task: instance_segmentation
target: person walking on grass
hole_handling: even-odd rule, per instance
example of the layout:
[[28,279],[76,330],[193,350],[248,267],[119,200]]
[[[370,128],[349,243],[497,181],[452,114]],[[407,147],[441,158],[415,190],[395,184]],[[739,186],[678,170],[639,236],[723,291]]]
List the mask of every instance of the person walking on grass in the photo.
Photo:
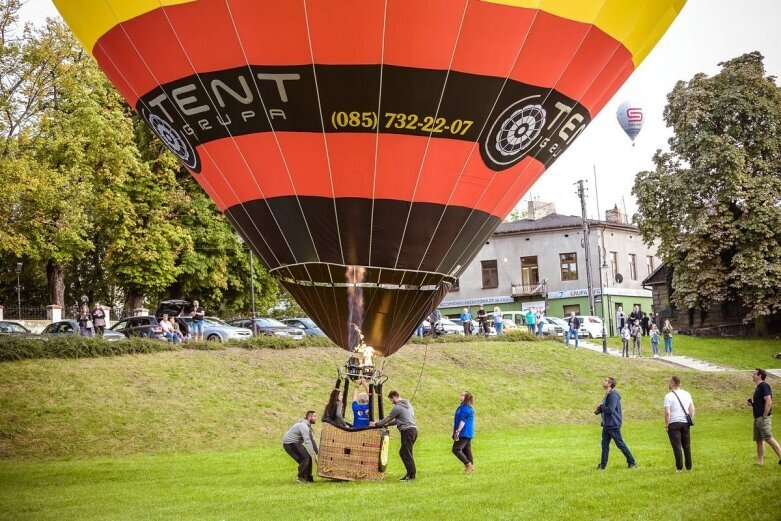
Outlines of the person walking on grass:
[[665,427],[673,450],[677,472],[681,472],[685,461],[685,467],[688,472],[692,469],[692,461],[690,443],[690,431],[691,425],[689,420],[695,415],[695,407],[690,393],[680,388],[681,379],[674,375],[667,381],[670,392],[665,395],[663,403],[664,407],[664,417]]
[[315,411],[310,410],[306,412],[305,418],[298,421],[287,431],[282,440],[284,450],[298,463],[298,470],[297,481],[300,483],[306,483],[314,481],[312,473],[313,461],[316,463],[319,451],[314,438],[314,433],[312,427],[316,422],[316,415]]
[[395,423],[400,433],[401,441],[401,445],[399,453],[406,470],[406,474],[400,481],[408,482],[416,479],[416,467],[414,459],[413,448],[417,438],[417,432],[413,408],[409,401],[401,398],[398,390],[391,390],[388,396],[394,406],[385,418],[376,422],[370,422],[370,427],[381,427]]
[[664,341],[664,348],[666,356],[672,356],[672,345],[673,327],[672,327],[669,319],[665,319],[664,324],[662,328],[662,332]]
[[772,432],[772,391],[770,385],[765,381],[767,374],[765,370],[756,368],[751,375],[756,387],[752,398],[748,399],[748,403],[752,406],[754,419],[754,440],[757,445],[757,460],[756,465],[762,466],[764,462],[764,443],[769,444],[779,458],[778,464],[781,465],[781,448],[778,443],[774,438]]
[[473,395],[468,391],[463,391],[460,395],[460,406],[455,410],[454,421],[454,428],[452,436],[453,440],[452,452],[465,466],[464,473],[471,474],[474,470],[474,462],[471,447],[471,442],[474,436],[474,420]]
[[602,414],[601,426],[602,424],[601,460],[596,469],[603,470],[607,467],[610,445],[610,441],[613,440],[618,448],[625,455],[629,469],[637,467],[637,463],[623,439],[621,434],[622,420],[621,398],[619,394],[615,389],[616,383],[616,379],[612,377],[606,377],[602,384],[605,395],[603,401],[596,407],[595,414]]

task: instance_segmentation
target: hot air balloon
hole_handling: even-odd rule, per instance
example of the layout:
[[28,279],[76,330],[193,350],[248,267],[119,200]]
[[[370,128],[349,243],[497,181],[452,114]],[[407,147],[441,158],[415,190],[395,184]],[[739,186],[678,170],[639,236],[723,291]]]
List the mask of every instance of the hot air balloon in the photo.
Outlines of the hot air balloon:
[[204,188],[269,270],[336,344],[352,352],[360,343],[357,328],[379,356],[390,356],[404,344],[421,320],[438,305],[493,231],[543,172],[575,140],[655,45],[684,5],[684,0],[355,0],[53,0],[69,25],[123,96]]
[[633,145],[636,138],[643,126],[644,116],[642,108],[631,101],[627,100],[622,103],[617,110],[617,118],[621,127],[631,140]]

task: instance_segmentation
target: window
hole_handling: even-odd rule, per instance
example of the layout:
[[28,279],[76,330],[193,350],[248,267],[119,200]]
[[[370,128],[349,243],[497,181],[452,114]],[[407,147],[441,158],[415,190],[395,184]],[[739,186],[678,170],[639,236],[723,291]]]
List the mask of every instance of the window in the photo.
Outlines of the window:
[[633,280],[637,280],[636,254],[629,254],[628,257],[630,277]]
[[489,260],[487,261],[481,261],[482,273],[482,288],[498,288],[498,277],[497,260]]
[[574,305],[567,305],[563,306],[564,315],[565,319],[570,316],[570,312],[574,312],[576,316],[580,316],[580,306],[581,305],[578,304]]
[[651,274],[654,270],[654,260],[653,256],[646,256],[647,272],[647,273],[650,277]]
[[560,259],[561,281],[573,280],[578,280],[577,267],[577,260],[576,253],[564,253],[560,254]]
[[611,250],[610,254],[610,258],[612,273],[612,278],[615,279],[616,274],[620,273],[619,272],[618,259],[618,253]]
[[531,257],[521,257],[521,275],[522,285],[534,285],[539,284],[538,267],[537,256]]
[[460,280],[461,279],[457,278],[456,279],[449,291],[456,291],[460,290]]

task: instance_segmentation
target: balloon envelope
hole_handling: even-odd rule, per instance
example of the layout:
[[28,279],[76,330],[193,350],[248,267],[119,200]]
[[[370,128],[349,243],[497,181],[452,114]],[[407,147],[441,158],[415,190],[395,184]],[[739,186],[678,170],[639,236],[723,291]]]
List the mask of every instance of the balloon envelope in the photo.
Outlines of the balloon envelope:
[[617,110],[617,118],[620,125],[625,132],[633,142],[642,129],[644,118],[644,114],[642,108],[632,101],[627,100],[622,103]]
[[370,345],[386,356],[399,349],[421,320],[441,301],[493,231],[547,167],[566,150],[644,58],[682,8],[684,0],[581,0],[577,2],[508,0],[54,0],[60,12],[121,93],[194,176],[278,280],[336,343],[348,350],[357,343],[351,323],[360,325]]

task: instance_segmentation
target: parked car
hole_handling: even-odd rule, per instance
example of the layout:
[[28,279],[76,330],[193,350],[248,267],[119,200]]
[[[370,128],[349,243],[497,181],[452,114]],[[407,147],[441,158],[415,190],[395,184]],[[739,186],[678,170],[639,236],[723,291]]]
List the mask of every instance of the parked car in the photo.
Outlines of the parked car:
[[281,320],[282,323],[288,326],[302,329],[306,335],[321,336],[326,336],[324,332],[308,317],[303,317],[301,318],[289,318]]
[[24,326],[16,322],[8,321],[0,321],[0,337],[10,336],[15,337],[27,337],[40,338]]
[[[252,331],[249,329],[229,324],[215,317],[204,317],[204,328],[203,337],[208,341],[215,341],[224,342],[230,340],[249,340],[252,336]],[[176,321],[182,321],[190,328],[192,322],[192,318],[188,316],[179,316]]]
[[519,329],[519,327],[513,320],[509,319],[505,319],[502,321],[503,325],[503,331],[507,331],[517,329]]
[[[55,322],[48,325],[44,329],[41,334],[48,337],[75,336],[80,335],[80,327],[78,321],[74,320],[65,320],[63,321]],[[113,331],[109,329],[104,331],[103,338],[108,341],[116,341],[123,340],[127,337],[122,333]]]
[[[581,323],[581,331],[585,329],[589,338],[601,338],[603,335],[603,322],[601,318],[596,316],[578,316]],[[583,336],[582,331],[579,335]]]
[[305,336],[304,330],[289,326],[275,319],[264,317],[259,317],[254,319],[251,318],[237,319],[229,321],[228,324],[235,326],[249,329],[253,334],[258,335],[288,337],[297,340],[302,340]]
[[[129,317],[121,320],[112,326],[109,330],[122,334],[127,337],[143,337],[161,340],[167,340],[160,325],[160,319],[154,316],[147,315],[145,316]],[[189,330],[188,324],[180,318],[175,318],[184,337],[187,338]]]
[[[447,318],[441,317],[439,321],[435,324],[437,335],[464,335],[463,327],[459,322],[458,324]],[[427,319],[423,321],[423,327],[424,335],[428,335],[431,334],[431,326],[430,321]]]
[[554,317],[543,316],[542,319],[543,325],[542,330],[542,334],[546,336],[563,336],[565,331],[568,330],[568,324],[562,319]]

